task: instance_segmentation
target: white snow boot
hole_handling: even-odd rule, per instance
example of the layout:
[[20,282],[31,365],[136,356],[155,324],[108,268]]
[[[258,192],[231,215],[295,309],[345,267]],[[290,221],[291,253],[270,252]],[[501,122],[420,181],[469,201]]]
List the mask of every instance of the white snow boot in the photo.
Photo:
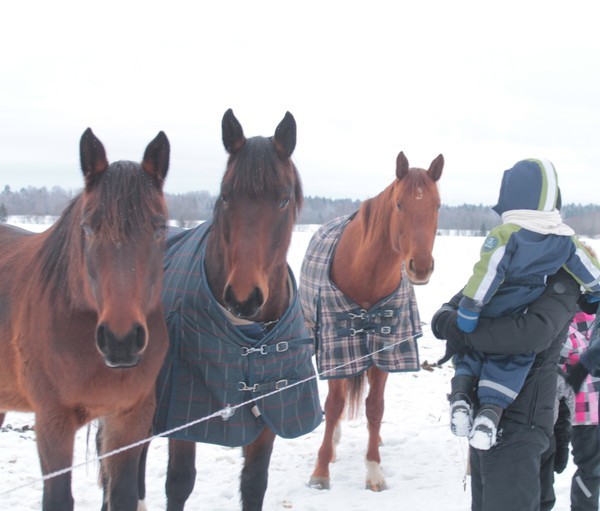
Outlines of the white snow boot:
[[466,400],[462,399],[458,399],[450,404],[450,425],[452,433],[456,436],[463,437],[468,437],[471,433],[473,422],[471,404]]
[[502,409],[493,405],[485,405],[479,412],[474,421],[469,443],[472,447],[481,450],[488,450],[496,443],[498,427]]

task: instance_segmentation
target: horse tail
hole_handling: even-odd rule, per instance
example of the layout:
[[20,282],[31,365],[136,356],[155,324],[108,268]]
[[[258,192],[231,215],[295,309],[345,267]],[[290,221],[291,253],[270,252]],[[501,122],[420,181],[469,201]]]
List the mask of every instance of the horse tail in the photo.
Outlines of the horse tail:
[[366,371],[356,376],[350,378],[347,387],[348,419],[352,419],[357,418],[362,407],[363,396],[364,392],[366,376]]

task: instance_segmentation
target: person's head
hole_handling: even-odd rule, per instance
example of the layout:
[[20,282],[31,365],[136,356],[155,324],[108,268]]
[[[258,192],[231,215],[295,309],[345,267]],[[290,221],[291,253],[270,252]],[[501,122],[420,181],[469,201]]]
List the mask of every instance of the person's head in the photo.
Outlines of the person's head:
[[501,215],[506,211],[517,210],[552,211],[560,208],[561,204],[560,192],[556,170],[551,162],[545,159],[532,159],[520,160],[511,168],[504,172],[497,205],[491,208]]

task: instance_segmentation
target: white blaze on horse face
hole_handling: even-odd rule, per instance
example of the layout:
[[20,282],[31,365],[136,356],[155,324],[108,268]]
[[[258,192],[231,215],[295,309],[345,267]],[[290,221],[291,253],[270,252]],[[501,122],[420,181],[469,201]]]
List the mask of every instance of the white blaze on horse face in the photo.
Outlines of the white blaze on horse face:
[[416,191],[416,194],[415,199],[418,200],[422,200],[424,196],[423,191],[424,190],[420,187],[418,187]]

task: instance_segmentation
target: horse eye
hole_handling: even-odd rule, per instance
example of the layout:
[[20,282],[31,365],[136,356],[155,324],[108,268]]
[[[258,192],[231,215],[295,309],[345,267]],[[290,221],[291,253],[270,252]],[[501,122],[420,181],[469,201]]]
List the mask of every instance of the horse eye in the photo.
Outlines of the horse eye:
[[398,210],[401,210],[402,208],[402,206],[400,202],[397,202],[396,206]]
[[284,209],[289,205],[290,201],[290,199],[288,198],[284,198],[279,205],[280,209]]
[[94,233],[93,230],[89,224],[83,223],[81,226],[85,236],[89,238],[93,236]]
[[167,230],[167,226],[165,225],[161,225],[155,230],[154,235],[156,240],[161,240],[165,238]]
[[224,196],[226,195],[221,195],[220,199],[224,206],[228,206],[229,204],[229,200]]

